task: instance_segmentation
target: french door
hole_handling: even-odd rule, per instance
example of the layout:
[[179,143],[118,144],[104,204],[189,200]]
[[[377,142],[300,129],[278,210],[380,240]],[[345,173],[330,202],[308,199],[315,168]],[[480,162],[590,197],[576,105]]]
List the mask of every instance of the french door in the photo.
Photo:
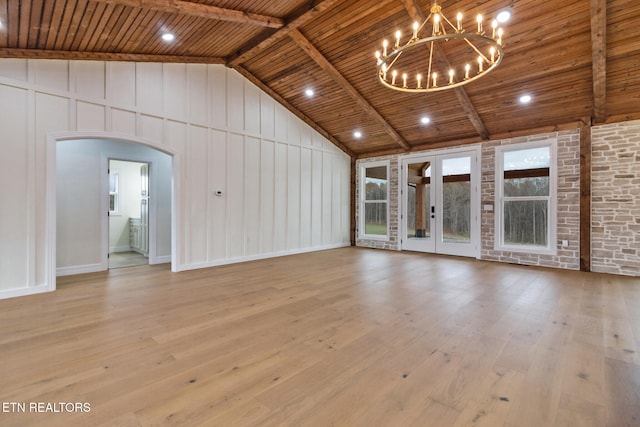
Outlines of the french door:
[[401,162],[401,196],[402,200],[401,225],[401,249],[407,250],[475,257],[479,256],[479,185],[478,150],[433,155],[405,157]]

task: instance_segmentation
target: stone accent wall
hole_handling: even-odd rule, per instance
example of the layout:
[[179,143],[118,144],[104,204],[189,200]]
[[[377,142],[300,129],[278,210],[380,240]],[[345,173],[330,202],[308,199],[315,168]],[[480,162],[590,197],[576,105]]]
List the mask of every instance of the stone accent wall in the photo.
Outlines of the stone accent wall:
[[[578,130],[572,130],[531,136],[514,138],[486,142],[482,144],[481,205],[495,205],[495,147],[504,145],[553,139],[557,141],[557,255],[551,255],[531,254],[507,251],[494,251],[495,227],[495,206],[493,211],[482,211],[481,224],[481,259],[529,265],[534,265],[579,270],[580,230],[580,214],[579,210],[580,196],[580,138]],[[562,240],[568,240],[568,247],[562,247]]]
[[[494,250],[495,217],[493,211],[481,211],[481,259],[530,265],[536,265],[579,270],[580,226],[579,210],[580,192],[579,172],[580,160],[579,151],[580,145],[579,130],[575,130],[485,142],[481,149],[481,205],[495,205],[495,146],[542,140],[553,138],[557,140],[558,179],[557,186],[557,255],[527,254]],[[398,163],[399,155],[394,155],[360,160],[356,161],[356,200],[360,201],[360,168],[363,163],[390,160],[390,180],[389,184],[390,198],[390,235],[388,241],[356,239],[356,245],[366,247],[399,250],[398,220],[399,210],[398,201],[399,182]],[[356,219],[359,220],[359,201],[356,205]],[[568,240],[568,247],[561,247],[562,240]]]
[[[394,250],[399,250],[398,229],[399,208],[398,203],[399,180],[398,157],[397,155],[357,160],[356,163],[356,246]],[[389,236],[388,240],[359,239],[360,215],[360,204],[361,176],[360,172],[362,164],[389,160],[389,181],[388,185],[389,197]]]
[[591,263],[592,271],[636,276],[640,276],[640,120],[630,122],[592,127],[592,229],[591,238],[592,242]]

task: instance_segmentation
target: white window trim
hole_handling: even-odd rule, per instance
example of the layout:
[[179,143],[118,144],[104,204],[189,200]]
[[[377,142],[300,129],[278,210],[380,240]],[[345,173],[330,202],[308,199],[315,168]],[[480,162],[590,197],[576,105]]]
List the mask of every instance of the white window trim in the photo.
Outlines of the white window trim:
[[[554,137],[546,140],[498,146],[495,149],[495,229],[494,250],[499,251],[546,255],[557,255],[557,141]],[[549,209],[547,235],[547,247],[534,247],[523,245],[514,245],[504,244],[503,217],[504,208],[503,206],[504,198],[503,193],[504,189],[503,182],[504,173],[503,154],[509,151],[515,151],[538,148],[541,147],[550,147],[549,187],[548,206]],[[534,199],[539,200],[536,196]]]
[[[389,241],[390,211],[390,160],[384,160],[382,161],[369,162],[361,164],[360,169],[360,197],[359,204],[358,235],[359,239],[366,240],[374,240]],[[386,235],[377,235],[365,234],[365,200],[366,192],[365,188],[366,180],[366,169],[371,168],[379,167],[382,166],[386,166],[387,191],[386,206],[386,219],[387,223],[386,228],[387,232]],[[381,203],[384,201],[379,201],[377,202]]]
[[[112,175],[115,179],[116,187],[114,192],[109,191],[109,197],[114,194],[114,199],[115,203],[114,210],[109,210],[109,215],[114,216],[120,216],[120,207],[119,174],[119,170],[112,170],[108,172],[110,181]],[[110,183],[109,186],[110,188]]]

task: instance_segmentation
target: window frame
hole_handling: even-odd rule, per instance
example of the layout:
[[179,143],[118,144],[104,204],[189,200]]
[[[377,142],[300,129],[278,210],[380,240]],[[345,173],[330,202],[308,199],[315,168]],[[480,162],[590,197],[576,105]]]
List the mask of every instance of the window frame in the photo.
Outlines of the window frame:
[[[358,234],[360,239],[389,241],[390,232],[390,176],[390,160],[383,160],[381,161],[369,162],[361,164],[360,169],[360,198],[359,202],[360,208]],[[383,166],[386,168],[386,178],[387,186],[386,199],[382,200],[366,200],[366,171],[370,168],[377,168]],[[386,203],[386,234],[365,234],[366,206],[368,203],[379,204]]]
[[[109,215],[116,216],[120,216],[119,189],[119,170],[109,170],[108,174],[109,184],[109,192],[108,190],[109,200],[108,204],[109,208]],[[110,180],[113,178],[115,182],[115,191],[111,191],[111,185]],[[114,200],[114,208],[115,209],[111,210],[111,200],[112,196]]]
[[[557,255],[557,141],[554,137],[546,140],[505,145],[495,147],[495,209],[494,250],[501,251],[546,255]],[[543,147],[549,147],[549,196],[520,196],[504,197],[504,153],[509,152],[533,149]],[[524,201],[527,200],[544,200],[548,201],[547,230],[547,246],[535,246],[512,244],[505,244],[504,239],[504,201]]]

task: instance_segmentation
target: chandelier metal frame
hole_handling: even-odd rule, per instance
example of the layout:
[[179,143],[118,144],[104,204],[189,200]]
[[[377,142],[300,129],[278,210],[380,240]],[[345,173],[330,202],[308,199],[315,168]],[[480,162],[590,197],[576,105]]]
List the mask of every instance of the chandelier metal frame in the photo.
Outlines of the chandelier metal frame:
[[[502,62],[504,54],[503,47],[503,30],[499,28],[496,19],[492,23],[492,37],[487,36],[483,30],[482,18],[479,14],[476,20],[478,32],[465,32],[462,26],[462,14],[457,14],[457,25],[453,25],[441,11],[441,6],[434,0],[430,9],[430,13],[421,25],[414,23],[412,36],[404,45],[400,46],[401,33],[396,31],[396,42],[391,51],[387,54],[389,48],[387,40],[383,40],[383,52],[376,51],[377,65],[377,75],[380,82],[388,88],[404,92],[415,93],[433,92],[456,88],[472,82],[486,75],[497,67]],[[436,63],[448,63],[447,59],[443,57],[438,61],[434,59],[435,44],[448,42],[451,40],[461,40],[467,44],[470,52],[474,55],[473,61],[466,61],[463,70],[464,78],[456,77],[456,69],[450,68],[446,73],[438,74],[443,71]],[[421,69],[422,73],[426,73],[425,78],[421,73],[417,73],[415,82],[411,85],[408,80],[410,76],[406,72],[400,75],[397,70],[401,65],[401,57],[409,51],[423,47],[428,47],[428,60],[426,69]],[[423,38],[419,37],[419,33],[431,23],[431,36]],[[445,79],[443,85],[438,85],[438,77]],[[437,55],[443,55],[443,49],[439,48]],[[472,71],[471,62],[475,64]]]

